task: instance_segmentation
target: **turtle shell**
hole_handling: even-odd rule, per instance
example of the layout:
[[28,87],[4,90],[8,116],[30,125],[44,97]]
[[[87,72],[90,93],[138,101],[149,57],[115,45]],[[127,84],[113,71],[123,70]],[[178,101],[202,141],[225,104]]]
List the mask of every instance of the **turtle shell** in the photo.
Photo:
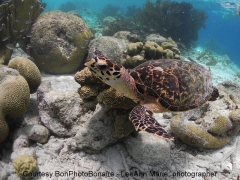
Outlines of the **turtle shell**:
[[160,103],[164,107],[172,111],[182,111],[192,109],[200,106],[206,102],[211,96],[213,90],[212,77],[210,72],[204,67],[196,63],[192,62],[185,61],[173,59],[161,59],[155,60],[148,61],[138,66],[131,70],[130,74],[135,80],[138,91],[144,95],[147,99],[153,99],[155,103]]

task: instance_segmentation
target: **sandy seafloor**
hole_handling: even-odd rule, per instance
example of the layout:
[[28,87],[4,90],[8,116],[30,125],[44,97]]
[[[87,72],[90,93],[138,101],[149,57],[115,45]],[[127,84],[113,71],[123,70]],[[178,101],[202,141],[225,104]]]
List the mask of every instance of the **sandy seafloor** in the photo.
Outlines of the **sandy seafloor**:
[[[224,147],[214,150],[210,150],[193,148],[179,141],[171,147],[169,164],[166,168],[161,163],[152,165],[141,163],[137,163],[129,154],[124,143],[120,142],[110,145],[104,149],[99,153],[93,154],[89,154],[83,151],[78,151],[74,152],[68,149],[69,138],[58,138],[52,135],[46,144],[36,143],[30,150],[24,149],[11,149],[12,144],[7,142],[1,150],[1,155],[4,161],[0,161],[0,179],[14,180],[19,179],[15,173],[12,163],[12,159],[18,154],[28,152],[36,155],[40,173],[46,173],[32,179],[38,179],[45,180],[52,179],[57,180],[62,179],[66,180],[73,179],[89,180],[87,179],[121,179],[125,180],[132,179],[173,179],[186,180],[190,179],[209,180],[229,179],[234,180],[239,179],[240,175],[240,138],[239,133],[236,137]],[[237,75],[240,69],[235,63],[227,61],[230,59],[225,55],[222,56],[212,53],[218,60],[217,64],[213,66],[206,66],[207,59],[203,57],[198,63],[209,69],[212,73],[214,85],[222,82],[228,80],[238,83],[240,86],[240,79]],[[59,82],[59,89],[61,84],[67,85],[71,83],[76,87],[76,92],[79,86],[74,80],[74,74],[68,75],[49,75],[42,73],[42,82],[49,80]],[[37,106],[34,102],[36,102],[36,94],[32,94],[31,99],[32,103],[30,108],[24,117],[25,121],[32,123],[37,122],[39,118]],[[92,177],[74,176],[69,174],[69,171],[100,172],[105,172],[114,173],[114,177],[99,177],[101,176]],[[182,54],[187,61],[189,56],[194,60],[201,52],[201,48],[198,47]],[[194,173],[208,172],[217,173],[217,176],[208,177],[194,176]],[[149,171],[154,171],[160,173],[167,173],[167,176],[149,176]],[[139,171],[148,173],[148,176],[141,176],[141,174],[130,176],[125,175],[131,172],[139,172]],[[155,154],[156,158],[162,157],[164,160],[164,154]],[[156,117],[161,117],[161,114],[155,114]],[[22,56],[19,52],[15,51],[18,55]],[[177,173],[184,174],[176,176]],[[61,149],[60,153],[55,152]],[[51,172],[54,176],[50,177]],[[139,134],[144,134],[144,131]]]

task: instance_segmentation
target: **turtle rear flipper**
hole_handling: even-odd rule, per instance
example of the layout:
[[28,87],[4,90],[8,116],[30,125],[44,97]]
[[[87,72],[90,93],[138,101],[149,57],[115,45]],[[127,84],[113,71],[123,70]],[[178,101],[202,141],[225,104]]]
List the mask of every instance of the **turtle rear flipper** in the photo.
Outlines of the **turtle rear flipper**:
[[146,106],[137,106],[133,108],[133,109],[130,113],[129,118],[130,120],[133,124],[136,130],[141,130],[146,131],[162,138],[173,140],[174,139],[170,134],[166,132],[163,128],[153,117],[153,112],[145,107]]

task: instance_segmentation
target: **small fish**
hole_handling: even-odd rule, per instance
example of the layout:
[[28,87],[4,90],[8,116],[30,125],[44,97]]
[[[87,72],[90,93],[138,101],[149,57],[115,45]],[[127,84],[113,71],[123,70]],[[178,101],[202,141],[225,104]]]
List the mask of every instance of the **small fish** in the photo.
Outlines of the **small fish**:
[[90,41],[90,39],[84,38],[82,39],[86,42]]
[[31,44],[30,44],[25,45],[29,48],[33,48],[34,46]]
[[5,41],[11,37],[9,36],[2,38],[2,41]]
[[4,14],[0,15],[0,21],[3,19],[4,15],[2,15]]
[[5,25],[4,22],[0,27],[0,32],[2,30]]
[[26,36],[26,37],[30,38],[34,35],[32,33],[28,33]]
[[56,39],[57,40],[50,40],[47,42],[54,43],[58,43],[62,41],[60,41]]
[[167,31],[167,29],[163,28],[164,31]]
[[17,31],[17,30],[13,28],[12,31],[16,33]]
[[25,20],[25,24],[29,24],[33,22],[31,20],[27,20],[26,22]]
[[20,22],[20,19],[15,19],[15,23],[16,21],[17,23]]
[[22,28],[20,31],[21,33],[25,31],[25,28]]
[[81,46],[80,47],[81,49],[85,49],[87,47]]
[[13,50],[17,48],[12,44],[7,44],[6,47],[11,50]]
[[154,32],[156,30],[152,28],[148,29],[152,32]]

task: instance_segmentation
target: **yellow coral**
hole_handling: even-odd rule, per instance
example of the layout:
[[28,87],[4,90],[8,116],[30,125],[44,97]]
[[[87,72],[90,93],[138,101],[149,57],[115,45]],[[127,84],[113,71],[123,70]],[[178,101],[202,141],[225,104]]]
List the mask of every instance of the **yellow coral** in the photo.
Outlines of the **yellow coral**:
[[218,135],[221,135],[227,132],[231,126],[231,124],[227,117],[223,116],[218,116],[218,117],[214,119],[214,125],[211,127],[210,127],[208,131],[211,133]]
[[143,47],[143,43],[141,42],[138,42],[134,43],[129,43],[128,46],[127,53],[131,56],[133,56],[139,54]]
[[94,97],[96,97],[98,94],[98,87],[97,87],[94,85],[86,85],[82,86],[81,88],[79,88],[78,92],[80,96],[80,98],[84,99],[88,99]]
[[223,137],[215,136],[209,133],[208,133],[207,129],[200,124],[199,125],[189,121],[185,121],[184,118],[181,118],[180,115],[177,115],[172,119],[171,124],[171,130],[174,134],[176,138],[177,137],[179,138],[185,143],[192,146],[202,148],[209,148],[213,149],[215,148],[219,148],[225,145],[229,142],[229,138],[227,136]]
[[33,173],[37,171],[38,169],[37,162],[35,158],[26,154],[20,156],[14,160],[13,165],[17,174],[20,178],[28,178],[26,179],[33,177]]
[[110,89],[105,90],[100,93],[99,94],[97,98],[100,105],[104,107],[113,108],[131,109],[132,108],[137,104],[132,100],[126,97],[114,89],[112,88],[108,88]]
[[155,59],[162,58],[163,50],[163,48],[156,43],[151,41],[146,41],[144,45],[144,48],[146,56],[149,59]]
[[0,84],[0,90],[1,94],[0,99],[0,131],[1,133],[0,138],[0,142],[2,142],[8,135],[8,126],[4,116],[8,115],[13,118],[20,117],[25,113],[29,103],[30,92],[29,87],[25,79],[21,76],[17,76],[16,78],[10,81]]
[[18,58],[11,59],[8,65],[9,68],[12,68],[18,70],[19,73],[25,78],[28,83],[30,89],[30,93],[34,93],[38,90],[37,89],[41,83],[41,74],[37,66],[30,60],[26,58],[22,57],[16,57]]
[[146,62],[146,61],[143,56],[139,55],[131,56],[127,55],[125,60],[124,58],[121,62],[122,65],[127,67],[132,68],[137,66],[145,62]]
[[82,70],[77,72],[74,77],[76,82],[82,85],[82,86],[86,84],[94,84],[102,82],[97,78],[97,77],[93,75],[89,69],[89,68],[86,67]]

